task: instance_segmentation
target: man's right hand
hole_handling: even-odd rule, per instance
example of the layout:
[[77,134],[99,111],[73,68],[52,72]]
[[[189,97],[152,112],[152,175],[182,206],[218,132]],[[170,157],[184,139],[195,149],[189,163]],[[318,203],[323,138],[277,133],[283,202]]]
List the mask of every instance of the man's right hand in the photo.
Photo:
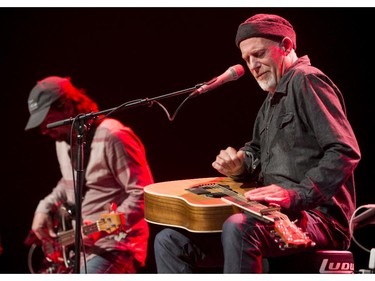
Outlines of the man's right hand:
[[57,237],[56,233],[54,232],[52,219],[49,214],[45,213],[35,213],[34,216],[32,224],[32,229],[36,236],[41,240],[45,239],[49,240],[49,239]]
[[230,176],[236,176],[241,175],[244,171],[245,170],[244,163],[245,154],[243,150],[237,151],[231,147],[226,148],[228,149],[222,150],[220,152],[218,156],[217,154],[216,160],[212,163],[212,167],[222,174],[229,177]]

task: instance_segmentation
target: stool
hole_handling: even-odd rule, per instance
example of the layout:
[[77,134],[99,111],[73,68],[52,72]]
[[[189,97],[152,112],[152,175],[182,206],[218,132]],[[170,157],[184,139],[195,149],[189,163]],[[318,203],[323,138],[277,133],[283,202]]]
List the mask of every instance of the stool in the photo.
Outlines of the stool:
[[317,250],[319,251],[306,252],[287,256],[271,258],[263,258],[263,273],[319,273],[326,274],[330,273],[341,274],[350,274],[354,273],[354,260],[353,255],[350,251],[342,250]]

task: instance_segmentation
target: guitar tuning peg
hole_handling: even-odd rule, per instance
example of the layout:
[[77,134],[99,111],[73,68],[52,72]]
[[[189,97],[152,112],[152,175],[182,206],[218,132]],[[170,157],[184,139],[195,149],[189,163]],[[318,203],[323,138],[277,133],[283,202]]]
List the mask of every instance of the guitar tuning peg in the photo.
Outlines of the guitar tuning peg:
[[283,251],[284,250],[289,247],[284,243],[280,243],[279,245],[279,249]]
[[303,238],[306,239],[310,239],[310,237],[308,236],[310,236],[308,232],[303,232]]

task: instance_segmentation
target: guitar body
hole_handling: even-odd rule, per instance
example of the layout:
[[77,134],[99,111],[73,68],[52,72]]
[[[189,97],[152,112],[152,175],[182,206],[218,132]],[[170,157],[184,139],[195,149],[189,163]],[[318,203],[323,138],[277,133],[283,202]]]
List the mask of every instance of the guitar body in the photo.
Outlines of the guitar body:
[[255,183],[246,183],[236,182],[229,178],[225,177],[211,177],[207,178],[189,179],[183,180],[162,182],[149,185],[144,188],[145,192],[145,217],[146,221],[157,224],[183,228],[191,232],[221,232],[223,222],[231,215],[238,211],[232,204],[225,202],[221,199],[221,190],[216,190],[215,185],[231,186],[229,187],[240,194],[255,187]]
[[[31,230],[25,242],[26,246],[30,246],[28,254],[28,266],[30,273],[73,273],[74,251],[74,244],[65,245],[60,243],[58,238],[51,240],[39,240]],[[51,214],[53,221],[53,227],[56,234],[63,233],[73,233],[74,236],[72,221],[74,217],[74,206],[70,204],[65,203],[55,212]]]
[[54,262],[46,258],[43,247],[40,243],[33,243],[29,249],[27,261],[28,265],[29,272],[35,274],[53,274],[57,273],[64,274],[73,273],[73,267],[66,267],[64,262]]
[[46,256],[46,260],[53,264],[58,265],[59,271],[69,272],[73,269],[74,257],[74,243],[61,243],[59,238],[61,233],[63,233],[69,238],[64,238],[64,240],[69,239],[70,242],[75,238],[75,234],[72,222],[74,218],[74,205],[66,203],[61,206],[56,214],[54,214],[54,227],[58,238],[51,241],[47,240],[43,241],[43,250]]

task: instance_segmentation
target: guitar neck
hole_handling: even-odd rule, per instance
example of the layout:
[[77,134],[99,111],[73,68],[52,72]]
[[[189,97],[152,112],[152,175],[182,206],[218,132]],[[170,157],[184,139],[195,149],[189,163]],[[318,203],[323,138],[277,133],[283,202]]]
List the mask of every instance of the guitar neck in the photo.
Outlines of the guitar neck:
[[223,187],[223,192],[228,195],[223,197],[222,196],[222,200],[228,202],[241,209],[248,212],[254,216],[258,219],[274,224],[275,232],[280,236],[283,247],[306,247],[315,245],[315,243],[309,238],[307,233],[302,232],[294,223],[290,222],[289,218],[284,214],[279,211],[280,207],[275,205],[266,206],[258,202],[254,201],[248,201],[244,196],[230,190],[226,190]]
[[[61,232],[58,233],[58,237],[57,239],[60,245],[63,246],[69,246],[74,244],[75,242],[75,230],[71,229],[70,230]],[[100,230],[96,222],[91,224],[82,226],[82,231],[85,235],[89,235],[99,231]]]
[[275,206],[266,206],[256,201],[251,201],[247,200],[244,196],[232,190],[228,187],[224,185],[214,185],[213,188],[216,188],[226,195],[226,196],[221,197],[222,200],[236,206],[241,209],[249,212],[256,217],[261,220],[268,222],[273,222],[278,219],[282,216],[285,216],[279,212],[279,207]]
[[[64,262],[66,268],[70,268],[71,264],[70,257],[70,246],[75,244],[76,231],[72,228],[67,231],[65,226],[72,227],[71,221],[67,223],[65,220],[66,216],[61,216],[61,223],[63,226],[63,230],[57,233],[57,238],[52,241],[43,238],[43,250],[46,257],[47,261],[52,262],[58,264]],[[123,213],[110,213],[108,214],[102,214],[99,220],[93,223],[88,224],[81,227],[81,232],[87,236],[96,232],[102,231],[109,234],[117,232],[115,231],[124,231],[125,218]],[[125,238],[126,234],[123,232],[119,232],[120,239]]]

